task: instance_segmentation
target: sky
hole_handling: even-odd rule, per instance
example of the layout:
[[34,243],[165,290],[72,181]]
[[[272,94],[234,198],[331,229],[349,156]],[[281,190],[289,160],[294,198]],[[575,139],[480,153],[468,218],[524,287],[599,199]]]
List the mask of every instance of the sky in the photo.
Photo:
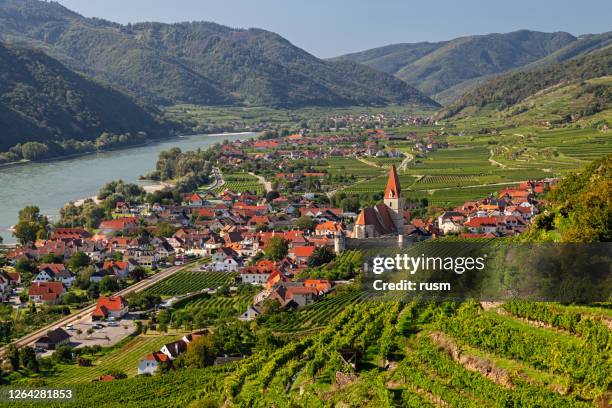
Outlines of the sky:
[[125,24],[129,22],[156,21],[168,23],[186,21],[210,21],[236,28],[258,27],[278,33],[296,45],[319,57],[325,58],[399,42],[440,41],[467,35],[530,29],[549,32],[566,31],[575,35],[612,31],[612,0],[431,0],[427,1],[401,0],[58,0],[61,4],[87,17],[97,17]]

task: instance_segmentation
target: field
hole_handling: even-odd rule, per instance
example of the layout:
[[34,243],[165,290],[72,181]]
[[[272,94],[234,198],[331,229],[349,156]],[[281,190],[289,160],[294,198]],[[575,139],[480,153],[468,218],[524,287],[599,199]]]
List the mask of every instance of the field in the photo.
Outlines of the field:
[[332,176],[336,175],[345,176],[354,176],[357,178],[365,178],[374,177],[380,174],[385,170],[371,166],[370,166],[354,158],[332,158],[326,160],[326,165],[315,167],[319,170],[327,170]]
[[236,174],[224,174],[223,179],[225,183],[220,187],[217,190],[218,193],[222,191],[227,189],[237,193],[248,191],[254,193],[258,195],[263,193],[264,189],[264,185],[254,176],[249,174],[241,173]]
[[215,289],[225,284],[232,283],[236,275],[232,273],[220,272],[180,271],[145,290],[145,293],[164,296],[173,296],[196,292],[209,288]]
[[165,344],[177,340],[182,335],[178,333],[169,335],[163,334],[153,334],[141,335],[135,338],[119,349],[113,351],[98,358],[88,356],[84,356],[88,358],[94,358],[93,367],[81,367],[76,364],[64,365],[66,364],[60,364],[56,366],[56,372],[52,375],[48,377],[49,382],[55,385],[65,385],[78,382],[89,382],[97,378],[110,370],[116,370],[123,371],[130,376],[137,375],[138,361],[147,354],[158,350]]

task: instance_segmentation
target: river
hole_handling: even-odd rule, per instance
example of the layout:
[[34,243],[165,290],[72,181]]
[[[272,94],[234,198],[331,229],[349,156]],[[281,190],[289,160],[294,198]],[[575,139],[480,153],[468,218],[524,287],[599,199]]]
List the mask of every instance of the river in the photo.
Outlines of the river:
[[8,228],[16,223],[19,210],[28,205],[37,205],[46,216],[56,217],[60,208],[68,202],[94,196],[105,183],[120,179],[129,182],[137,182],[139,176],[154,169],[157,158],[161,151],[174,147],[178,147],[185,151],[208,147],[224,140],[234,140],[252,138],[256,133],[237,133],[233,134],[207,135],[188,136],[141,146],[46,162],[31,163],[0,168],[0,234],[6,243],[16,242]]

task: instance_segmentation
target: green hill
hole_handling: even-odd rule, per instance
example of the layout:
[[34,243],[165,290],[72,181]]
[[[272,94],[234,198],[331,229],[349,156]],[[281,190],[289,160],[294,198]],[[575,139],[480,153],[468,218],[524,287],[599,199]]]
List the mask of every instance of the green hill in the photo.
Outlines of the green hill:
[[64,65],[40,51],[0,44],[0,126],[2,133],[0,140],[0,151],[4,151],[13,145],[27,141],[41,141],[73,139],[78,140],[94,140],[103,132],[111,132],[116,134],[146,132],[151,136],[158,132],[156,123],[153,116],[125,95],[111,88],[100,85],[68,69]]
[[177,24],[143,23],[125,26],[98,19],[85,18],[56,3],[33,0],[0,0],[0,36],[6,40],[25,42],[43,47],[70,67],[102,81],[106,81],[119,89],[150,103],[161,104],[187,103],[209,105],[243,104],[282,107],[355,105],[367,104],[412,103],[420,106],[435,107],[436,103],[412,87],[388,74],[382,74],[370,68],[323,61],[293,45],[279,35],[261,29],[235,29],[208,22],[181,23]]
[[[519,71],[500,76],[489,81],[466,94],[440,114],[440,117],[451,117],[471,107],[472,113],[476,110],[486,107],[493,107],[499,109],[507,108],[516,104],[537,93],[558,85],[568,84],[612,75],[612,46],[603,50],[562,63],[540,68]],[[595,95],[599,100],[594,101],[599,106],[593,106],[595,113],[609,105],[609,92],[602,88],[601,95]],[[606,89],[608,88],[607,84],[602,84]]]
[[349,59],[392,74],[412,85],[438,101],[445,104],[453,101],[482,82],[496,75],[527,66],[542,66],[562,61],[594,51],[609,44],[612,33],[585,36],[577,38],[565,32],[547,33],[525,30],[503,34],[493,34],[462,37],[448,41],[432,43],[397,44],[342,56],[336,59]]

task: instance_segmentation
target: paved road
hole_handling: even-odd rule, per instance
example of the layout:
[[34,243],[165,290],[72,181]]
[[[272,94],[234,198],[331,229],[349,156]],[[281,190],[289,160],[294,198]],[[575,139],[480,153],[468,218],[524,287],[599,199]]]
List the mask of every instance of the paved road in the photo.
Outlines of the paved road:
[[204,191],[208,192],[212,192],[223,185],[225,183],[222,177],[222,175],[219,168],[215,167],[213,167],[211,176],[214,178],[213,183],[207,187]]
[[[54,322],[23,337],[13,342],[16,346],[25,346],[30,344],[49,331],[77,321],[85,317],[95,310],[95,305],[92,305],[75,313]],[[139,292],[145,289],[185,268],[185,265],[171,267],[160,272],[127,288],[115,293],[114,296],[125,295],[135,292]],[[8,345],[0,348],[0,353],[4,352]]]

